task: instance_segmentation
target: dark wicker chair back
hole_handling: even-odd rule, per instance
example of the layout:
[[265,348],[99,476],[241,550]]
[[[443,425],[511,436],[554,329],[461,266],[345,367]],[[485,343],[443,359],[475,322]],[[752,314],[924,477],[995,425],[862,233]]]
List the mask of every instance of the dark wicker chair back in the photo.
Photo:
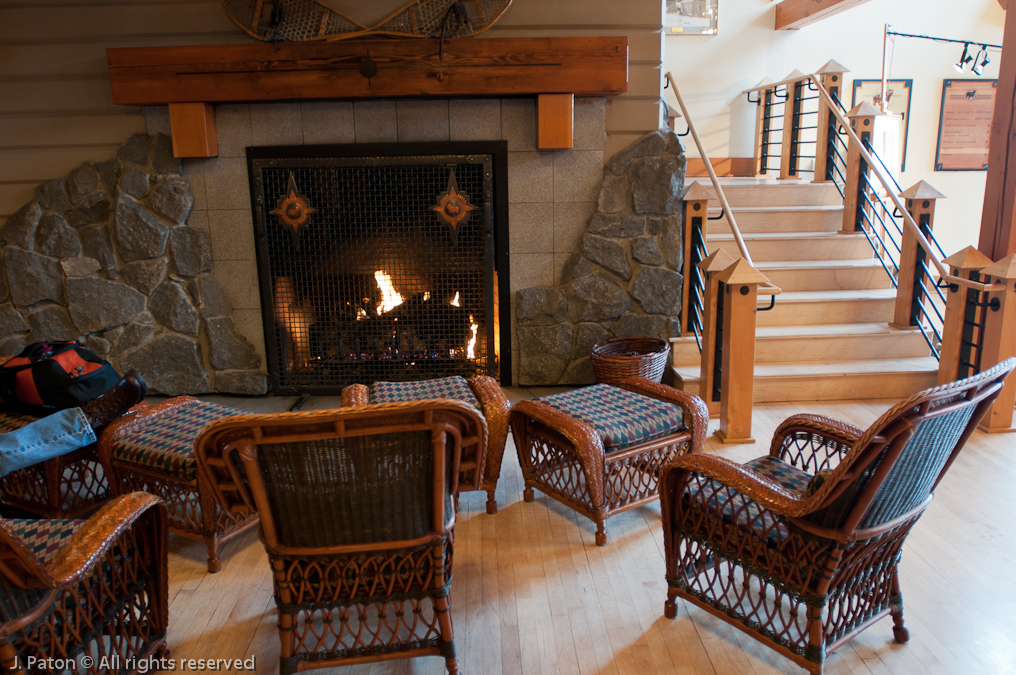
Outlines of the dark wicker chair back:
[[875,621],[891,614],[896,641],[907,642],[898,572],[904,541],[932,499],[934,490],[1001,390],[1006,376],[1016,367],[1016,359],[1010,359],[976,376],[923,391],[894,406],[865,431],[833,419],[811,415],[794,415],[782,423],[774,435],[769,455],[742,465],[720,457],[693,453],[680,457],[660,471],[661,500],[669,591],[664,614],[672,619],[678,610],[674,599],[681,597],[742,629],[814,673],[821,673],[827,656]]
[[167,521],[165,505],[156,497],[140,492],[116,497],[87,520],[0,519],[0,660],[4,672],[67,672],[82,673],[133,672],[129,663],[143,664],[149,656],[165,656],[168,613],[167,564]]
[[[809,522],[826,527],[842,529],[858,538],[873,536],[879,528],[915,517],[929,505],[935,488],[1001,389],[1002,382],[1012,369],[1012,363],[1006,362],[974,377],[919,392],[890,409],[873,424],[843,457],[821,486],[813,491],[822,495],[820,509],[806,517]],[[869,531],[858,536],[856,530]]]
[[[225,510],[257,509],[273,572],[282,646],[281,673],[358,662],[427,655],[444,655],[449,673],[457,673],[448,600],[451,578],[452,536],[455,519],[453,500],[459,477],[462,447],[477,440],[464,434],[486,431],[483,418],[474,407],[448,398],[314,412],[238,416],[214,422],[201,432],[196,445],[198,462]],[[402,615],[415,617],[413,622],[384,619]]]

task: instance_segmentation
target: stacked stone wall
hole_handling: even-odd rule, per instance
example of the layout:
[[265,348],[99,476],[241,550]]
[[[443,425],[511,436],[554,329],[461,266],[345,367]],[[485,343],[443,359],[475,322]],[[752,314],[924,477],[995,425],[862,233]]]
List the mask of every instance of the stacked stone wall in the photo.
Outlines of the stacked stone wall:
[[208,393],[264,394],[267,380],[260,370],[261,360],[253,346],[234,329],[230,302],[211,273],[212,261],[208,233],[186,225],[195,200],[167,136],[134,135],[127,141],[111,161],[82,163],[67,176],[40,184],[33,200],[9,217],[0,230],[0,357],[15,355],[31,342],[78,339],[122,372],[137,368],[154,392],[170,395]]
[[518,337],[519,385],[587,384],[594,381],[589,351],[595,344],[611,337],[648,336],[666,339],[680,335],[678,316],[681,310],[683,278],[679,271],[683,264],[682,203],[686,165],[683,143],[671,130],[661,130],[649,134],[616,155],[605,168],[596,211],[589,222],[578,251],[567,261],[562,285],[529,288],[516,293],[516,322]]

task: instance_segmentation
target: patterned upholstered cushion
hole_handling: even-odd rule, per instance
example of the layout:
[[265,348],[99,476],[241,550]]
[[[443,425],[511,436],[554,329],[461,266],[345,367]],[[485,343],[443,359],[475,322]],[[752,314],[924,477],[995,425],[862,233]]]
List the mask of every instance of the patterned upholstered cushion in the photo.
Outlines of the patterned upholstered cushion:
[[44,563],[48,563],[56,554],[67,540],[68,540],[88,521],[84,520],[8,519],[6,523],[10,531],[17,537]]
[[212,403],[200,401],[192,401],[183,403],[162,414],[133,426],[127,434],[114,441],[112,449],[113,458],[118,462],[134,464],[164,473],[182,480],[193,480],[196,476],[196,461],[193,455],[193,443],[198,433],[207,423],[221,418],[243,414],[244,411]]
[[603,441],[604,449],[608,452],[663,436],[679,430],[683,427],[683,412],[681,407],[606,384],[597,384],[592,386],[534,399],[592,425]]
[[[741,527],[747,527],[774,545],[785,538],[788,532],[786,526],[774,515],[766,509],[744,495],[713,480],[696,477],[698,488],[695,492],[700,500],[708,503],[711,511],[720,513],[725,522],[735,522]],[[745,463],[746,466],[776,482],[789,491],[802,493],[807,490],[811,475],[791,465],[769,456],[763,456]]]
[[370,403],[379,403],[396,402],[438,398],[448,398],[468,403],[482,411],[480,404],[469,385],[466,379],[460,376],[453,376],[444,378],[419,381],[393,382],[376,382],[371,386]]
[[7,433],[19,429],[32,422],[38,419],[37,417],[25,414],[9,411],[0,411],[0,433]]

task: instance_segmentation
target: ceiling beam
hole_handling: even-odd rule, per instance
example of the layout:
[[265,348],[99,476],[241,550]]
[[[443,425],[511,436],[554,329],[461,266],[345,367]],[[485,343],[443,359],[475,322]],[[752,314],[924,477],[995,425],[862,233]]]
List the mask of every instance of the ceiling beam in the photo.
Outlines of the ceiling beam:
[[819,21],[840,12],[863,4],[870,0],[783,0],[776,8],[776,15],[775,30],[794,30]]

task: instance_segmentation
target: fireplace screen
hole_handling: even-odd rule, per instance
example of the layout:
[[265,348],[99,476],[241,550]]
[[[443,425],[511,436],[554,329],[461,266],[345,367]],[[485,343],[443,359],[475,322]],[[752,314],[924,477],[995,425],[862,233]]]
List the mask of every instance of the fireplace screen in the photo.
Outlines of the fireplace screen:
[[[495,293],[495,162],[492,154],[452,154],[441,154],[386,154],[392,146],[349,146],[248,149],[264,321],[269,362],[277,393],[336,393],[349,383],[424,379],[454,375],[499,374],[494,330],[498,320]],[[367,150],[374,154],[349,156]]]

